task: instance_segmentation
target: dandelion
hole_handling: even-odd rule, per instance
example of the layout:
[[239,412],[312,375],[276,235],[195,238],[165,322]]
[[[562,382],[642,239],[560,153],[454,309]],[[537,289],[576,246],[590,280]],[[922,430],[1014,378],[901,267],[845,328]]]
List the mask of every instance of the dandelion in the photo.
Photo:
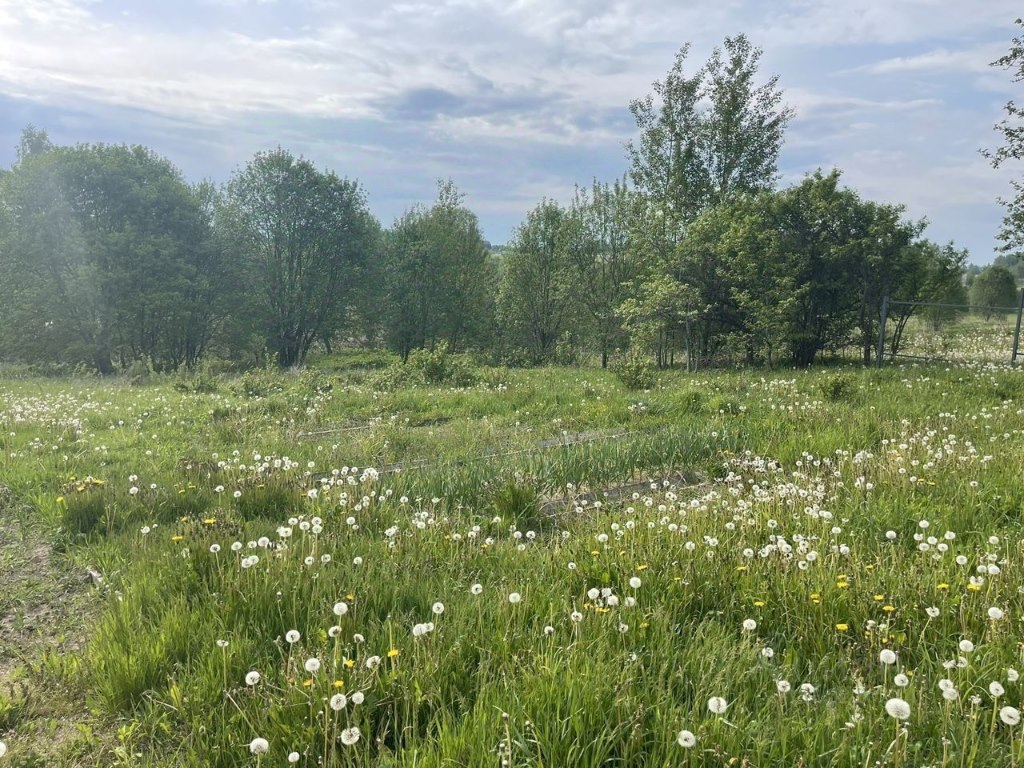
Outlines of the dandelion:
[[896,686],[901,688],[909,686],[909,678],[904,673],[898,673],[893,679],[893,681]]
[[229,643],[229,641],[222,639],[218,639],[216,642],[217,646],[222,649],[228,647]]
[[994,606],[989,608],[987,612],[988,616],[991,620],[996,621],[1001,620],[1005,615],[1003,610]]
[[444,604],[440,602],[435,602],[432,607],[432,612],[436,615],[440,615],[444,612],[445,608]]
[[781,679],[776,681],[776,689],[778,693],[783,695],[789,693],[792,689],[791,684],[786,680]]
[[348,611],[349,607],[347,603],[343,601],[339,601],[333,605],[333,612],[336,616],[340,617],[345,615]]
[[248,744],[250,753],[254,755],[259,755],[266,754],[269,750],[269,742],[265,739],[260,737],[256,737]]
[[376,668],[380,665],[381,661],[381,657],[376,655],[372,655],[365,660],[364,665],[367,669],[372,670]]
[[940,614],[940,610],[938,607],[930,606],[925,609],[927,615],[931,618],[937,618]]
[[555,628],[550,625],[545,626],[543,631],[546,636],[550,636],[554,634]]
[[300,753],[294,751],[289,754],[287,759],[289,763],[293,764],[298,763],[301,758]]
[[509,603],[513,604],[517,604],[521,601],[522,597],[520,593],[516,592],[509,593],[508,599]]
[[583,614],[577,610],[573,610],[570,615],[571,622],[577,623],[581,622],[583,618]]
[[756,621],[748,618],[742,622],[742,629],[747,632],[751,632],[755,630],[757,626]]
[[629,579],[629,583],[630,587],[634,589],[639,589],[642,584],[641,578],[634,576]]
[[990,694],[993,698],[999,698],[1005,694],[1005,690],[1003,686],[997,681],[991,681],[988,687]]
[[886,665],[891,665],[896,663],[897,659],[896,653],[890,649],[883,649],[879,654],[879,658],[880,662]]
[[257,671],[254,670],[247,673],[245,677],[245,681],[248,686],[255,686],[260,682],[261,678],[261,674]]
[[696,745],[696,737],[691,731],[683,729],[677,735],[677,743],[682,747],[688,749]]
[[891,698],[885,702],[885,711],[891,717],[897,720],[905,720],[909,719],[911,712],[909,703],[900,698]]
[[351,746],[357,743],[361,737],[361,733],[358,727],[353,726],[343,730],[341,733],[339,738],[342,743],[347,746]]
[[311,674],[315,674],[321,667],[321,662],[316,657],[311,657],[306,660],[304,664],[304,668],[307,672]]
[[353,705],[360,705],[363,703],[365,698],[363,692],[358,691],[351,694],[350,700]]
[[293,629],[288,631],[285,636],[286,641],[290,644],[293,644],[297,642],[301,639],[301,635],[298,631]]
[[477,583],[470,586],[470,591],[472,595],[480,595],[483,590],[482,584]]
[[716,696],[708,699],[707,704],[708,710],[714,714],[720,715],[725,713],[729,703],[722,697]]
[[1014,727],[1019,724],[1021,719],[1020,712],[1017,708],[1010,706],[1004,706],[999,711],[1000,720],[1005,724],[1009,726]]
[[0,758],[2,758],[7,752],[7,748],[6,744],[2,741],[0,741]]
[[1006,671],[1007,680],[1012,683],[1019,681],[1019,673],[1016,669],[1012,668],[1008,668]]
[[973,643],[970,640],[964,639],[959,642],[958,646],[963,653],[970,653],[974,651],[975,647]]
[[332,696],[329,702],[329,705],[332,710],[336,712],[340,711],[347,706],[347,697],[343,694],[339,693]]

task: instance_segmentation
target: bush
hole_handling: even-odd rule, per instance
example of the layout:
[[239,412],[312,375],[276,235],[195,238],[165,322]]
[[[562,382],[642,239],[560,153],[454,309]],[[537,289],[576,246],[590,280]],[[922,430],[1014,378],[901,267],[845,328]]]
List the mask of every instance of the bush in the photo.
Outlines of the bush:
[[829,376],[819,383],[819,388],[826,401],[833,402],[837,402],[849,400],[852,398],[857,389],[856,384],[852,377],[848,375],[840,374],[839,375]]
[[265,398],[272,394],[282,392],[284,387],[280,377],[276,372],[268,369],[254,369],[247,372],[236,382],[232,388],[237,394],[250,398]]
[[630,390],[642,390],[651,389],[656,381],[655,371],[648,357],[634,350],[630,350],[627,354],[612,361],[612,369],[623,384]]
[[442,342],[432,349],[419,349],[412,351],[404,365],[398,364],[390,366],[371,381],[376,389],[390,390],[422,384],[443,384],[455,387],[469,387],[479,382],[479,373],[469,357],[465,355],[451,353],[446,342]]

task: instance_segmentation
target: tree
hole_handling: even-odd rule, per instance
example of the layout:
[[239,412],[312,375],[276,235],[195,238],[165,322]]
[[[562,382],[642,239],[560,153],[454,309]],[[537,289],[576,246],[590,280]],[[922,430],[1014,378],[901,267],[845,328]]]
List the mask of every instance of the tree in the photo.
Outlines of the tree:
[[268,349],[275,355],[278,365],[284,368],[301,363],[315,340],[329,337],[346,323],[346,312],[376,245],[377,224],[367,210],[364,194],[357,183],[317,169],[309,161],[279,149],[257,154],[227,185],[225,203],[218,216],[242,265],[241,282],[251,287],[253,320],[263,329]]
[[[1002,135],[1003,145],[994,151],[984,152],[996,169],[1009,161],[1024,161],[1024,106],[1011,99],[1005,106],[1006,117],[994,127]],[[1007,210],[999,236],[1003,243],[1003,250],[1024,250],[1024,180],[1017,179],[1010,182],[1016,195],[1011,199],[1002,201]],[[1024,83],[1024,36],[1013,37],[1009,52],[990,65],[1010,70],[1013,83]],[[1024,28],[1024,19],[1018,18],[1015,23]]]
[[998,266],[990,266],[979,274],[972,283],[969,291],[970,301],[988,320],[997,310],[1012,311],[1017,304],[1018,298],[1016,282],[1012,274],[1006,268]]
[[776,181],[778,156],[792,111],[783,105],[776,75],[761,85],[755,83],[762,51],[751,44],[744,34],[724,40],[724,50],[716,48],[707,62],[692,76],[685,75],[685,64],[691,46],[683,45],[664,81],[654,83],[655,94],[633,101],[630,106],[640,132],[639,142],[627,145],[633,182],[649,203],[642,230],[656,255],[666,259],[690,223],[705,210],[722,203],[735,194],[770,189]]
[[504,260],[498,299],[498,313],[506,347],[524,350],[532,363],[551,359],[562,333],[570,328],[570,320],[579,308],[573,300],[572,280],[569,261],[564,243],[566,213],[557,203],[545,200],[528,214],[526,221],[517,229]]
[[453,349],[486,342],[490,334],[493,320],[494,268],[476,216],[463,203],[463,198],[451,181],[438,181],[438,198],[430,208],[414,207],[399,219],[387,236],[384,275],[388,305],[386,334],[390,345],[405,359],[414,348],[431,347],[443,339]]
[[607,367],[610,353],[623,341],[622,322],[615,310],[627,296],[628,284],[639,271],[638,255],[630,236],[630,220],[634,197],[624,182],[617,181],[611,185],[595,182],[589,190],[577,188],[574,199],[566,214],[565,227],[565,240],[575,299],[585,309],[589,320],[588,329],[601,356],[602,367]]

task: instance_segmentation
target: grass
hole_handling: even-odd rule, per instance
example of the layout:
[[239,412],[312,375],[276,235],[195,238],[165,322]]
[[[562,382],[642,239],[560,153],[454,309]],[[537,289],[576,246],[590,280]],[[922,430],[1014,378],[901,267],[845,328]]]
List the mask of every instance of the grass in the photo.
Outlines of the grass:
[[[15,380],[0,383],[0,472],[21,510],[11,530],[51,546],[62,573],[99,573],[102,584],[77,589],[88,605],[76,641],[59,652],[24,642],[19,674],[0,685],[0,731],[11,765],[308,766],[1024,765],[1021,728],[1002,722],[1000,709],[1021,703],[1024,535],[1024,380],[1017,371],[990,365],[663,374],[650,392],[627,392],[611,374],[594,370],[481,371],[476,386],[461,389],[421,386],[375,392],[364,369],[337,360],[320,363],[317,374],[249,377],[191,389],[159,378],[137,388],[114,382]],[[74,712],[77,735],[46,742],[37,735]],[[7,536],[2,551],[23,561],[34,544]],[[908,702],[909,720],[895,720],[885,709],[893,697]],[[697,739],[690,749],[676,742],[684,728]],[[723,714],[708,711],[709,698],[727,701]],[[896,652],[894,665],[881,663],[884,648]]]

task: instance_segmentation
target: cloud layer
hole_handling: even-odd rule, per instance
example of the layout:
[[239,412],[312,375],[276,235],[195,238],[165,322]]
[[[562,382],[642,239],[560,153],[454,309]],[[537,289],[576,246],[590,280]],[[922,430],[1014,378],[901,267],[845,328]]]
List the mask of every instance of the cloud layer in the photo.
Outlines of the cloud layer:
[[783,178],[790,181],[819,166],[844,168],[848,182],[872,197],[906,203],[911,214],[932,219],[931,236],[965,243],[979,262],[989,260],[1001,211],[994,199],[1008,190],[1007,177],[990,170],[977,150],[996,141],[991,129],[1010,93],[1009,77],[987,65],[1008,47],[1017,4],[999,0],[974,5],[937,0],[787,0],[774,5],[745,0],[701,0],[683,5],[671,0],[412,0],[408,2],[201,0],[153,4],[119,0],[0,0],[0,163],[9,164],[20,128],[30,121],[48,129],[57,142],[102,140],[146,143],[173,159],[190,177],[223,180],[254,151],[281,144],[365,183],[372,204],[386,222],[413,203],[431,198],[434,178],[451,176],[468,195],[490,239],[499,243],[540,197],[567,198],[574,184],[621,176],[627,167],[622,146],[634,130],[627,106],[667,70],[678,47],[690,40],[695,67],[724,36],[744,31],[765,50],[764,72],[779,72],[787,101],[798,110],[782,159]]

